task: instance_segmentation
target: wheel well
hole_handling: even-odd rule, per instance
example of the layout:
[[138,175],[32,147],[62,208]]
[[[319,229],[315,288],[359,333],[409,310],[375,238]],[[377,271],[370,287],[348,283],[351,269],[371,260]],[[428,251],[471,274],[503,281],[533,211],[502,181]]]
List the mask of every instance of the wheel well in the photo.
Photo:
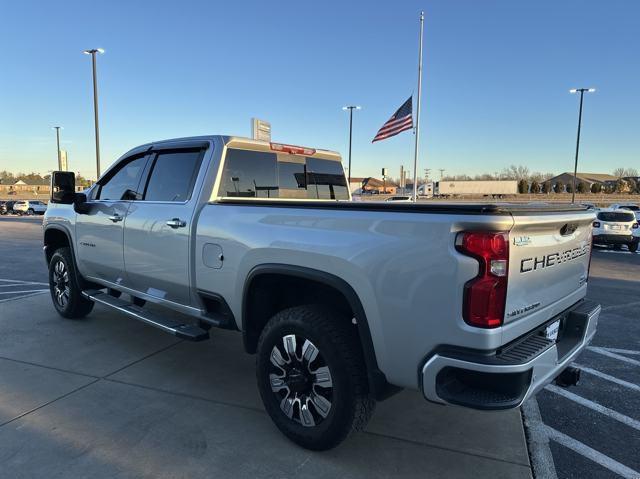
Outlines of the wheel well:
[[268,320],[278,312],[291,307],[307,304],[319,304],[328,305],[350,318],[354,317],[354,312],[343,294],[334,288],[315,280],[277,273],[265,273],[253,278],[246,291],[243,318],[243,328],[246,351],[255,354],[259,337]]
[[260,335],[268,320],[278,312],[284,309],[305,304],[321,304],[330,306],[340,312],[350,320],[355,317],[357,331],[366,365],[370,391],[378,401],[385,399],[402,390],[388,383],[384,374],[379,369],[367,320],[364,310],[357,295],[348,283],[333,275],[312,269],[294,266],[275,264],[266,264],[257,267],[249,273],[245,287],[243,298],[242,327],[244,346],[248,353],[255,353]]
[[58,229],[50,228],[45,231],[44,236],[44,244],[46,247],[45,252],[47,263],[50,261],[52,256],[56,250],[62,247],[70,247],[69,239],[66,233]]

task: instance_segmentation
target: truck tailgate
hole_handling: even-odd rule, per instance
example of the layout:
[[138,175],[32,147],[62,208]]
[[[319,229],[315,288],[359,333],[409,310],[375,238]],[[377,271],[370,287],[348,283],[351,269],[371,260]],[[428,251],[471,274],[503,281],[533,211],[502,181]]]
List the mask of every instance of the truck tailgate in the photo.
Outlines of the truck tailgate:
[[548,306],[563,300],[579,289],[586,287],[591,251],[592,223],[595,215],[589,211],[526,215],[514,215],[514,225],[510,233],[508,286],[506,302],[504,324],[520,320]]

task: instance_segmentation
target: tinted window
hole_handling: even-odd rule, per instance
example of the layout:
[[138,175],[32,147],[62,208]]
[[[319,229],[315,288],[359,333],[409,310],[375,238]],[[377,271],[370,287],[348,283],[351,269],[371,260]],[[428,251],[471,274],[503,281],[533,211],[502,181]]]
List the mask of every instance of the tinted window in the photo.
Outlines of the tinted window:
[[629,206],[622,206],[621,209],[625,209],[633,211],[640,211],[640,207],[632,205],[627,205]]
[[159,153],[155,161],[147,187],[144,199],[148,201],[185,201],[189,199],[198,171],[202,154],[201,150],[193,150],[189,151],[179,151]]
[[230,149],[227,153],[219,195],[229,197],[291,198],[316,199],[348,199],[348,192],[342,164],[336,161],[291,155]]
[[278,180],[276,176],[276,155],[272,153],[232,149],[228,149],[219,193],[220,196],[233,197],[245,197],[274,198],[278,197]]
[[106,181],[101,187],[97,197],[98,199],[121,200],[124,194],[128,190],[136,191],[146,161],[146,157],[139,157],[127,163]]
[[635,221],[635,217],[633,213],[629,212],[613,211],[608,212],[598,212],[597,218],[602,221],[609,222],[624,222]]
[[318,199],[348,199],[348,193],[346,181],[343,168],[341,162],[314,158],[307,158],[307,165],[309,198]]

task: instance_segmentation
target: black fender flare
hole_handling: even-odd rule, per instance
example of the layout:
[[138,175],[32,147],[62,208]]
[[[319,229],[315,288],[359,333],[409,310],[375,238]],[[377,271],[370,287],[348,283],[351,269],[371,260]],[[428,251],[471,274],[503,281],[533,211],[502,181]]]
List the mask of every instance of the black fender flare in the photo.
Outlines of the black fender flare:
[[53,224],[55,225],[50,225],[45,227],[43,233],[43,245],[44,243],[43,249],[45,253],[45,259],[48,251],[48,246],[46,243],[45,239],[48,231],[54,230],[62,232],[67,238],[68,243],[71,250],[74,261],[75,263],[75,249],[73,244],[72,237],[70,233],[66,227]]
[[321,283],[338,291],[344,296],[354,313],[356,319],[358,332],[365,360],[370,389],[377,400],[384,400],[402,389],[388,383],[384,374],[379,368],[376,357],[370,330],[365,312],[359,297],[349,283],[337,276],[327,272],[311,268],[294,265],[275,263],[269,263],[254,266],[246,277],[243,290],[241,321],[241,327],[245,344],[247,339],[246,314],[248,307],[248,295],[252,283],[255,278],[265,274],[276,274],[306,279]]

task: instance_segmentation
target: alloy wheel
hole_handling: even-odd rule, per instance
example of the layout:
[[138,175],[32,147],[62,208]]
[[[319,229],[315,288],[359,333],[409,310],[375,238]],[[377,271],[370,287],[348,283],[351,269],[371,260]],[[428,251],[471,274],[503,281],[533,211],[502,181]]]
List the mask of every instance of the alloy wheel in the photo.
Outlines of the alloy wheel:
[[282,412],[290,419],[306,427],[312,427],[321,423],[328,415],[332,407],[333,393],[332,375],[326,362],[319,349],[309,340],[298,335],[290,334],[282,337],[282,345],[276,344],[272,349],[270,356],[271,371],[269,375],[271,389],[278,399]]
[[61,308],[65,308],[69,301],[70,295],[70,286],[69,275],[67,267],[63,261],[60,260],[55,263],[53,270],[53,283],[54,295],[56,302]]

